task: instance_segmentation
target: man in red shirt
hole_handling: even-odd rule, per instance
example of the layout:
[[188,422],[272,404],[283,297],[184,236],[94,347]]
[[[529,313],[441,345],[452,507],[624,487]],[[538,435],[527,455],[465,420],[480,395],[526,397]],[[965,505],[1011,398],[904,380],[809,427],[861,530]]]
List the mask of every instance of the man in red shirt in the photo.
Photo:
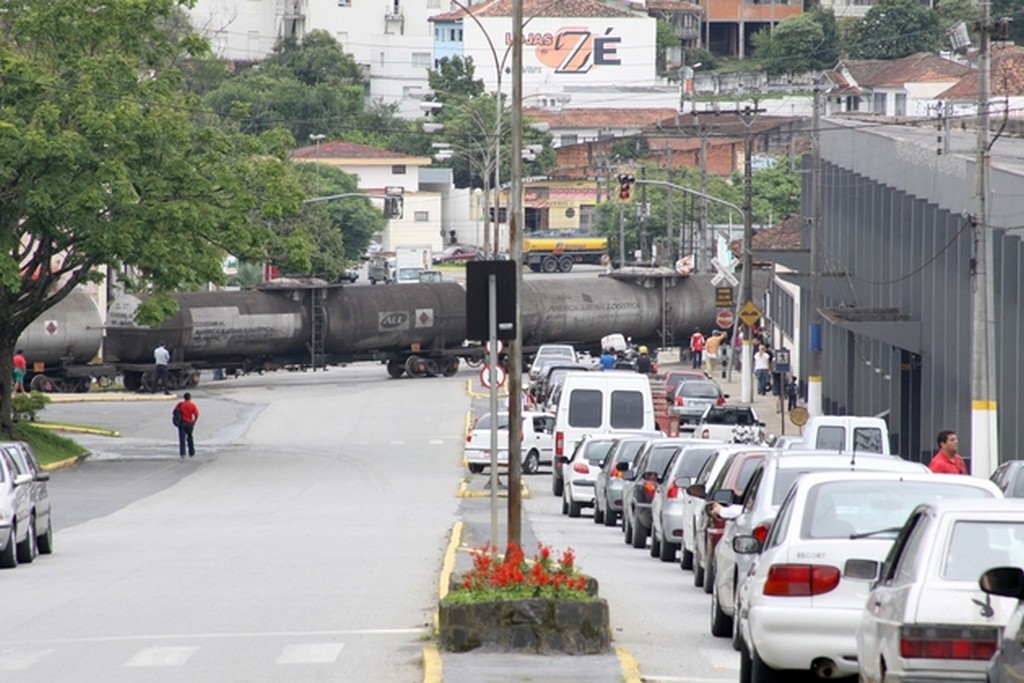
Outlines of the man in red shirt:
[[690,345],[692,364],[692,368],[697,369],[701,369],[703,365],[703,353],[705,345],[705,339],[699,328],[695,328],[694,332],[691,336]]
[[175,406],[174,411],[178,416],[177,422],[179,439],[179,456],[184,459],[187,445],[188,457],[194,457],[195,453],[193,434],[195,424],[199,416],[199,411],[196,405],[191,399],[191,394],[186,392],[182,400]]
[[958,443],[957,435],[953,431],[944,430],[939,432],[937,439],[939,449],[928,465],[929,469],[936,473],[961,474],[968,474],[964,460],[957,451]]
[[27,370],[27,362],[22,349],[18,349],[13,358],[13,393],[25,393],[24,380]]

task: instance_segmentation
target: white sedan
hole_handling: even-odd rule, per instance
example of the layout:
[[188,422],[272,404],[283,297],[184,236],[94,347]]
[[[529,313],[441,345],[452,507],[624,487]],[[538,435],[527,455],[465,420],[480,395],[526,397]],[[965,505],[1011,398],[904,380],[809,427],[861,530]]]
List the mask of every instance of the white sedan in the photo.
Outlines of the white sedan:
[[4,449],[0,447],[0,568],[15,568],[19,562],[32,562],[36,555],[36,533],[31,511],[31,493],[30,488],[34,477],[28,473],[22,473],[11,455]]
[[999,635],[1019,601],[1008,597],[987,597],[978,584],[980,575],[991,567],[1024,566],[1024,499],[995,500],[950,500],[919,506],[909,518],[882,567],[882,575],[863,608],[857,635],[857,648],[862,680],[872,683],[884,681],[986,681],[986,665],[997,649]]
[[595,505],[597,475],[601,472],[605,459],[620,436],[601,435],[592,437],[588,435],[579,441],[571,457],[561,457],[564,482],[562,497],[562,514],[579,518],[582,507],[591,507]]
[[[553,455],[553,434],[554,416],[540,412],[523,411],[522,416],[521,453],[522,457],[522,471],[526,474],[535,474],[541,465],[551,465]],[[465,449],[465,458],[468,470],[473,473],[479,473],[491,464],[491,426],[492,422],[490,413],[486,413],[477,420],[467,438]],[[509,447],[508,436],[509,413],[499,413],[497,425],[497,462],[500,467],[507,467]]]
[[[739,590],[740,682],[763,683],[788,680],[787,671],[813,671],[820,679],[858,675],[856,634],[863,605],[896,536],[916,506],[948,498],[1003,498],[998,488],[987,480],[961,475],[874,473],[843,473],[809,473],[795,483],[783,502],[763,544],[760,555]],[[735,551],[758,551],[756,539],[748,549],[734,543]]]

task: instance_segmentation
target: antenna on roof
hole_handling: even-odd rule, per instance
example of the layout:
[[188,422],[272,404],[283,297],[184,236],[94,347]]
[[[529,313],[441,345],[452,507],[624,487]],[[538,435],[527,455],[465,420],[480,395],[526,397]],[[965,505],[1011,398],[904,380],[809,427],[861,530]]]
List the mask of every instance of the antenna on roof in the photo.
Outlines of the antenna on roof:
[[962,55],[966,54],[971,44],[970,37],[965,22],[962,21],[946,30],[947,36],[950,42],[951,48],[955,53]]

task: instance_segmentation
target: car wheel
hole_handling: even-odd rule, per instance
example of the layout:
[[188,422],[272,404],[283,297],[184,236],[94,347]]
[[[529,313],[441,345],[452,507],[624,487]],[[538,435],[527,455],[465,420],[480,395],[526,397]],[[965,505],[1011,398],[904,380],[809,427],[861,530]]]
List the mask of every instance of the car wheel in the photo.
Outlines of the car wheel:
[[540,464],[538,451],[532,450],[527,456],[527,457],[523,463],[523,472],[527,474],[536,474],[539,470]]
[[768,666],[760,657],[756,650],[751,647],[750,660],[750,679],[751,683],[776,683],[782,679],[781,672],[775,670]]
[[568,502],[565,496],[564,489],[563,489],[561,513],[564,515],[567,515],[569,511],[569,507]]
[[718,592],[716,583],[712,582],[713,586],[710,613],[710,630],[712,634],[717,637],[729,637],[732,631],[732,618],[721,609]]
[[572,500],[572,490],[570,486],[567,489],[568,497],[568,516],[572,518],[576,518],[580,517],[582,505]]
[[558,263],[558,268],[560,272],[566,273],[571,271],[573,267],[574,263],[572,257],[567,256],[563,256]]
[[715,566],[713,561],[709,558],[704,561],[704,574],[703,589],[706,594],[711,594],[712,592],[715,579]]
[[599,524],[603,523],[604,519],[604,512],[601,510],[599,505],[598,505],[595,500],[595,504],[593,516],[593,520],[595,524]]
[[470,473],[477,474],[482,473],[484,468],[483,464],[468,464],[468,469]]
[[663,562],[672,562],[675,558],[676,548],[677,550],[676,544],[663,541],[660,548],[659,559]]
[[648,533],[649,533],[646,527],[634,520],[632,526],[631,543],[633,548],[640,549],[644,548],[646,544]]
[[682,570],[692,570],[693,566],[693,555],[692,551],[681,547],[680,552],[680,566]]
[[52,554],[54,545],[53,539],[52,518],[48,515],[46,529],[42,534],[37,537],[37,545],[38,549],[41,554]]
[[693,584],[697,587],[702,587],[704,580],[704,566],[696,547],[693,554]]
[[610,509],[604,512],[603,521],[604,525],[608,527],[612,527],[616,526],[616,523],[618,514],[613,510]]
[[741,640],[740,647],[740,660],[739,683],[752,683],[752,664],[749,651],[745,644]]
[[632,538],[632,533],[629,515],[624,512],[623,515],[623,539],[628,546],[631,542]]
[[16,539],[13,525],[9,530],[7,544],[4,550],[0,555],[0,567],[5,568],[13,568],[17,566],[18,562],[16,548]]
[[650,555],[653,559],[660,555],[662,543],[658,537],[656,530],[651,531]]
[[35,520],[34,516],[30,516],[28,526],[28,532],[24,541],[17,545],[17,558],[19,563],[27,564],[32,562],[37,554],[36,539]]
[[[562,496],[563,494],[564,484],[563,480],[559,479],[553,472],[552,479],[552,491],[553,495],[558,496]],[[557,464],[555,467],[557,468]]]
[[541,268],[544,273],[554,273],[558,272],[558,260],[551,256],[547,256],[542,260],[541,264]]
[[742,637],[740,629],[740,625],[739,588],[739,584],[738,580],[734,580],[734,590],[732,628],[732,645],[734,650],[741,651],[742,643]]

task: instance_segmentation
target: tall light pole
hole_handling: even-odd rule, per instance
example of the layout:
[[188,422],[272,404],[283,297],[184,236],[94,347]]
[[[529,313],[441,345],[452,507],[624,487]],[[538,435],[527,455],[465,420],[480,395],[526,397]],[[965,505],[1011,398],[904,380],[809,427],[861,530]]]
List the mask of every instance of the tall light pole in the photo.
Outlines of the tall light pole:
[[310,134],[309,139],[315,143],[315,152],[317,168],[316,193],[319,194],[320,190],[319,184],[320,180],[320,171],[319,167],[320,161],[320,155],[319,151],[321,142],[327,137],[323,134]]

